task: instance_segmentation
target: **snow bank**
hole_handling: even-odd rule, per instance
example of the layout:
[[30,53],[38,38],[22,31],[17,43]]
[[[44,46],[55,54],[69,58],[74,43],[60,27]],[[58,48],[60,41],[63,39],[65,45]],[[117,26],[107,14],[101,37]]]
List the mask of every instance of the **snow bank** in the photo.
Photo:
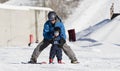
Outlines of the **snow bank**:
[[119,34],[120,27],[120,23],[119,25],[120,21],[120,16],[118,16],[118,17],[114,19],[110,22],[108,22],[110,23],[106,25],[95,32],[90,35],[89,34],[89,38],[90,38],[103,42],[111,43],[116,44],[120,44],[120,37],[119,39],[120,33]]
[[111,2],[110,0],[103,1],[99,0],[92,1],[88,0],[84,0],[86,1],[83,1],[83,3],[80,3],[78,7],[73,13],[73,15],[69,16],[71,17],[67,19],[65,23],[67,28],[68,29],[75,28],[76,30],[76,32],[78,32],[84,29],[89,27],[90,26],[94,25],[99,22],[105,19],[109,19],[110,17],[109,18],[110,12],[109,14]]

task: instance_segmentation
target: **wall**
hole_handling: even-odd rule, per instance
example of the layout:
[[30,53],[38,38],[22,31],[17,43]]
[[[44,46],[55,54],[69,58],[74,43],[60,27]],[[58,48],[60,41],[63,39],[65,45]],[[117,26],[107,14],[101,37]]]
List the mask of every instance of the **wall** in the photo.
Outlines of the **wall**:
[[[37,41],[35,40],[41,41],[43,38],[42,34],[43,28],[43,26],[47,18],[46,19],[46,15],[48,11],[41,10],[37,10],[37,16],[35,16],[35,10],[33,9],[27,10],[26,8],[26,10],[10,9],[6,9],[0,8],[0,32],[1,30],[0,35],[0,46],[24,46],[28,45],[29,41],[29,35],[32,34],[33,34],[34,43],[35,42]],[[37,32],[38,34],[36,35],[36,28],[35,24],[37,23],[38,25]],[[37,19],[37,22],[35,22],[36,20],[34,19]],[[36,37],[37,36],[38,36],[37,40]]]

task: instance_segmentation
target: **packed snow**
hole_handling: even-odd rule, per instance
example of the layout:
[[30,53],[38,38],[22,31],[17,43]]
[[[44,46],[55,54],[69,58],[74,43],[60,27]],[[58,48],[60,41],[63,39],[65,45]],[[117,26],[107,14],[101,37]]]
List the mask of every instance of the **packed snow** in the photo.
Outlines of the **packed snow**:
[[[77,58],[80,63],[78,64],[71,64],[69,58],[63,53],[63,62],[65,62],[65,64],[57,64],[56,57],[54,61],[56,63],[54,64],[41,64],[43,65],[37,64],[21,64],[21,62],[25,62],[29,61],[32,53],[34,49],[37,45],[36,43],[32,44],[30,47],[26,46],[7,47],[0,47],[0,71],[57,71],[55,70],[60,71],[119,71],[120,69],[120,40],[119,35],[120,37],[119,29],[120,31],[120,24],[119,26],[120,20],[120,16],[117,17],[112,20],[109,19],[109,9],[113,1],[111,0],[104,0],[106,1],[100,0],[84,0],[79,4],[78,8],[74,9],[74,13],[67,19],[65,23],[66,31],[69,29],[74,28],[76,32],[77,41],[75,42],[69,42],[67,39],[67,44],[71,46],[71,47],[75,53]],[[38,59],[38,62],[45,61],[48,63],[49,57],[49,53],[51,45],[50,45],[42,52]],[[116,5],[115,9],[120,9],[119,6],[120,5]],[[118,0],[114,3],[116,3],[120,1]],[[119,12],[119,10],[116,11]]]
[[[35,47],[35,44],[32,45],[34,46],[28,47],[1,47],[0,50],[1,51],[0,54],[0,71],[41,71],[39,70],[44,71],[62,71],[60,70],[65,71],[119,71],[120,67],[120,58],[119,54],[120,52],[120,48],[117,46],[109,44],[99,45],[100,46],[86,47],[82,47],[80,43],[78,42],[77,42],[73,44],[73,42],[68,42],[68,43],[71,47],[75,53],[77,57],[80,62],[80,64],[70,64],[70,61],[67,56],[63,53],[63,62],[64,60],[65,64],[57,64],[56,59],[54,60],[55,64],[41,64],[43,65],[37,64],[21,64],[21,62],[27,62],[29,59]],[[50,46],[49,46],[42,52],[38,59],[38,62],[45,61],[48,63],[49,52],[50,50]]]

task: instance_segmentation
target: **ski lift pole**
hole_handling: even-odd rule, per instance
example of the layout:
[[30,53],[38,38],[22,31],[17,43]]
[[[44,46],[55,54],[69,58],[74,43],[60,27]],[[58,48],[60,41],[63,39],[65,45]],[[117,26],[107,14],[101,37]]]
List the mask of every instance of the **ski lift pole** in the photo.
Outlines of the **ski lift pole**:
[[39,42],[38,37],[38,21],[37,16],[38,10],[35,10],[35,31],[36,41],[34,42],[38,43]]

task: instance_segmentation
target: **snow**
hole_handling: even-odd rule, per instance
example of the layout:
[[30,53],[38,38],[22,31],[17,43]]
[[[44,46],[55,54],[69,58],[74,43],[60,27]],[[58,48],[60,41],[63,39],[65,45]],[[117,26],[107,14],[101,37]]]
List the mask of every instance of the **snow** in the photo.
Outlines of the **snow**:
[[[100,29],[90,35],[90,38],[103,42],[111,43],[116,44],[120,44],[120,40],[119,35],[120,37],[119,29],[120,31],[120,23],[119,25],[120,21],[120,16],[118,16],[118,17],[114,19],[106,25]],[[104,32],[103,33],[103,31],[104,31]]]
[[[99,0],[92,1],[88,0],[85,0],[85,2],[84,0],[82,4],[80,1],[80,4],[76,10],[77,11],[73,11],[76,13],[72,13],[74,14],[70,16],[70,19],[69,17],[65,23],[65,24],[69,24],[72,26],[68,26],[67,25],[68,29],[75,28],[76,30],[76,32],[78,32],[85,29],[85,28],[89,28],[88,27],[93,25],[102,20],[110,18],[109,17],[109,10],[110,4],[110,0],[101,1]],[[102,12],[101,13],[101,14],[98,13]],[[79,24],[80,27],[78,27]],[[106,14],[107,12],[108,14]]]
[[[62,71],[60,70],[65,71],[119,71],[120,67],[120,58],[119,54],[120,52],[120,48],[117,46],[112,45],[108,44],[101,45],[92,47],[86,47],[86,48],[78,46],[80,45],[78,41],[78,44],[77,42],[73,44],[72,42],[68,42],[68,43],[76,54],[78,59],[80,62],[80,64],[70,64],[69,61],[68,57],[63,53],[63,61],[67,64],[45,64],[41,65],[37,64],[21,64],[21,62],[27,62],[29,59],[31,55],[34,48],[35,48],[35,43],[34,46],[28,47],[6,47],[2,48],[1,46],[0,51],[1,51],[0,54],[0,71],[34,71],[32,70],[38,71],[40,70],[45,71],[57,71],[55,70]],[[49,46],[42,52],[38,59],[38,62],[43,61],[44,61],[48,62],[48,58],[49,54],[50,46]],[[56,62],[56,57],[54,61]]]
[[[71,64],[69,59],[63,52],[63,62],[65,62],[65,64],[57,64],[56,59],[55,57],[55,64],[45,64],[41,65],[37,64],[21,64],[21,62],[25,62],[29,61],[30,58],[33,51],[37,44],[32,44],[31,47],[26,46],[8,47],[0,47],[0,71],[43,71],[86,71],[119,71],[120,69],[120,37],[119,39],[120,33],[119,34],[120,26],[120,16],[119,16],[112,20],[109,19],[109,9],[111,5],[114,0],[104,0],[106,1],[100,0],[83,0],[76,9],[72,10],[75,12],[66,20],[65,24],[66,30],[73,28],[75,28],[75,29],[77,36],[77,41],[75,42],[69,42],[67,39],[67,44],[71,46],[72,50],[75,52],[76,56],[80,62],[79,64]],[[42,52],[38,59],[38,62],[43,61],[44,61],[48,62],[50,47],[52,46],[50,45]],[[115,12],[119,12],[120,7],[118,3],[120,2],[120,0],[116,0],[115,3]],[[14,0],[10,0],[12,1]]]

